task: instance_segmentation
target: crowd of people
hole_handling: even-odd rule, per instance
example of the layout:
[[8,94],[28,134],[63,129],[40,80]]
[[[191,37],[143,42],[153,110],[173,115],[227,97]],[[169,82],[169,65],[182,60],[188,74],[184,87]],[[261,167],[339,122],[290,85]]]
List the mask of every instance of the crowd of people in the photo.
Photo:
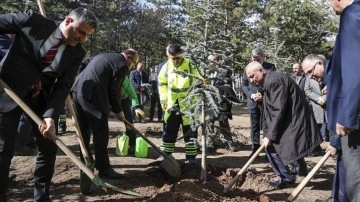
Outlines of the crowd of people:
[[[184,51],[179,44],[169,44],[166,49],[167,59],[146,72],[146,63],[141,61],[138,51],[130,48],[120,53],[101,53],[91,58],[85,58],[85,51],[81,44],[94,32],[98,23],[94,14],[86,8],[77,8],[69,13],[63,21],[57,22],[32,11],[0,15],[0,77],[37,115],[43,119],[43,123],[36,125],[8,95],[1,86],[0,96],[0,202],[6,202],[9,183],[14,177],[9,171],[15,148],[17,136],[22,136],[18,129],[26,119],[31,126],[31,134],[37,149],[36,164],[34,172],[34,201],[50,201],[50,186],[55,167],[56,154],[58,149],[50,134],[60,134],[66,130],[64,107],[66,97],[70,94],[75,107],[75,113],[86,148],[90,151],[91,137],[94,145],[94,157],[90,155],[100,178],[122,178],[121,174],[115,171],[111,166],[108,155],[109,131],[108,119],[111,110],[119,121],[144,122],[156,120],[163,123],[163,134],[159,148],[169,155],[173,153],[181,125],[185,143],[185,157],[189,166],[197,163],[196,157],[198,153],[197,138],[197,131],[190,127],[190,117],[183,115],[191,111],[191,107],[183,101],[197,78],[203,78],[203,85],[210,85],[217,89],[222,99],[219,105],[219,115],[210,119],[211,131],[207,140],[208,151],[213,151],[220,147],[224,147],[234,152],[238,150],[232,136],[229,121],[232,117],[232,103],[239,102],[232,86],[232,70],[222,66],[220,55],[212,54],[208,56],[208,70],[206,75],[201,75],[200,71],[184,55]],[[360,97],[357,91],[360,84],[357,52],[360,48],[360,40],[356,30],[359,26],[360,12],[360,1],[331,0],[330,4],[341,18],[339,31],[331,59],[327,60],[322,55],[311,54],[292,66],[294,73],[292,77],[277,71],[275,65],[267,62],[265,52],[260,48],[254,48],[249,58],[251,62],[245,67],[242,88],[247,98],[247,107],[250,115],[252,151],[249,157],[253,156],[262,144],[265,148],[266,157],[279,180],[269,182],[270,186],[281,189],[295,184],[295,175],[307,176],[308,169],[305,159],[308,155],[323,155],[320,145],[321,141],[330,141],[330,146],[325,150],[336,156],[337,163],[331,195],[326,201],[360,201]],[[126,126],[126,133],[129,137],[129,154],[134,153],[136,134]],[[147,101],[151,103],[148,118],[144,112],[144,106]],[[215,122],[219,122],[221,137],[214,132]],[[161,155],[156,161],[160,162],[165,159]],[[262,142],[259,134],[262,130]]]

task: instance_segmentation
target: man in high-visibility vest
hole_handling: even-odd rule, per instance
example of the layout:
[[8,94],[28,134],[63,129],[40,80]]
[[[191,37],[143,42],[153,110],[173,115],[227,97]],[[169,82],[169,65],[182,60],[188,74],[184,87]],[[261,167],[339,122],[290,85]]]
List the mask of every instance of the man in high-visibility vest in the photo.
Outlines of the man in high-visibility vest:
[[[182,125],[185,143],[185,148],[186,158],[190,164],[196,164],[196,159],[197,149],[196,144],[197,134],[195,131],[191,131],[190,126],[190,121],[188,117],[183,116],[175,110],[168,110],[176,108],[182,112],[186,111],[186,112],[190,111],[191,104],[182,102],[186,96],[190,87],[195,79],[189,76],[185,76],[175,72],[176,71],[183,71],[191,74],[200,76],[200,74],[196,68],[190,65],[189,59],[183,57],[183,51],[179,45],[171,44],[167,48],[168,61],[163,66],[158,76],[159,90],[160,101],[163,111],[165,111],[164,118],[164,131],[160,148],[167,154],[172,154],[174,150],[180,125]],[[162,156],[157,160],[159,161],[164,160]]]

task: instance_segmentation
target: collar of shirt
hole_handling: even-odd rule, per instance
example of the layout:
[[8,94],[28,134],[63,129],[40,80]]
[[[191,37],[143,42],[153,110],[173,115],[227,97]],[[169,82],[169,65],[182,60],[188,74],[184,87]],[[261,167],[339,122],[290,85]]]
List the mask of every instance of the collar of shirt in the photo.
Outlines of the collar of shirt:
[[53,47],[57,44],[59,43],[59,42],[62,38],[62,34],[59,27],[58,26],[44,43],[41,47],[40,49],[40,53],[41,57],[44,57],[47,52]]

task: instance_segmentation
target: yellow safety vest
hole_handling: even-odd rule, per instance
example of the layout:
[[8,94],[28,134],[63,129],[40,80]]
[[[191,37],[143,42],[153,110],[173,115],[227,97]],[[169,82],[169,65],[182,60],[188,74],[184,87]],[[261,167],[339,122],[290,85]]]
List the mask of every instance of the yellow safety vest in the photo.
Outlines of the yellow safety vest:
[[[183,62],[182,62],[181,66],[177,67],[174,66],[173,62],[169,60],[168,62],[164,64],[160,71],[158,76],[159,88],[159,92],[160,100],[161,104],[166,104],[167,108],[164,117],[164,121],[166,122],[170,115],[167,109],[171,108],[175,103],[178,99],[180,110],[183,111],[190,111],[190,106],[185,103],[181,103],[187,94],[187,92],[192,84],[194,78],[189,77],[185,77],[179,74],[174,72],[174,69],[191,73],[191,74],[200,76],[200,74],[196,68],[191,67],[190,62],[189,64],[189,59],[184,58]],[[189,118],[182,116],[183,125],[190,125]]]

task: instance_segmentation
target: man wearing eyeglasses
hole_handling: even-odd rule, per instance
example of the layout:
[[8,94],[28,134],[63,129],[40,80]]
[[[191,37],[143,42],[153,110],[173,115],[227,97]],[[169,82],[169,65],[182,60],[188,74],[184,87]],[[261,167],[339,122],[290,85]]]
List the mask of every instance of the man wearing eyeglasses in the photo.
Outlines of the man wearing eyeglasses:
[[[184,50],[182,49],[180,45],[174,44],[170,44],[166,49],[168,60],[162,67],[159,73],[158,78],[160,102],[164,112],[164,130],[160,147],[168,155],[174,153],[175,145],[180,125],[182,125],[185,143],[185,148],[186,158],[190,166],[196,164],[197,149],[195,140],[197,139],[197,135],[196,131],[192,131],[190,127],[190,118],[179,112],[190,112],[190,107],[188,103],[183,102],[188,93],[188,91],[193,83],[195,82],[195,78],[178,73],[180,72],[184,72],[202,77],[201,76],[196,67],[191,66],[189,59],[183,57]],[[164,159],[161,155],[156,161],[161,161]]]
[[[325,73],[327,66],[327,60],[323,60],[319,55],[311,54],[304,58],[302,64],[304,71],[311,79],[307,79],[305,86],[305,93],[314,104],[313,109],[318,105],[322,106],[325,105],[326,97],[326,77]],[[341,141],[340,136],[335,134],[331,137],[330,144],[326,150],[326,151],[330,151],[332,156],[337,155],[336,161],[337,163],[335,173],[333,179],[333,183],[331,195],[328,199],[323,201],[349,201],[346,190],[346,177],[344,169],[344,162],[342,159]],[[315,96],[315,93],[310,93],[306,91],[314,91],[314,88],[318,96]],[[315,118],[322,113],[316,112],[318,113],[314,113]],[[321,92],[316,88],[321,88],[321,86],[325,86],[325,87],[322,87]],[[314,84],[310,85],[310,83],[314,83],[312,81],[316,82],[318,86]],[[324,200],[316,200],[316,202],[321,202]]]

